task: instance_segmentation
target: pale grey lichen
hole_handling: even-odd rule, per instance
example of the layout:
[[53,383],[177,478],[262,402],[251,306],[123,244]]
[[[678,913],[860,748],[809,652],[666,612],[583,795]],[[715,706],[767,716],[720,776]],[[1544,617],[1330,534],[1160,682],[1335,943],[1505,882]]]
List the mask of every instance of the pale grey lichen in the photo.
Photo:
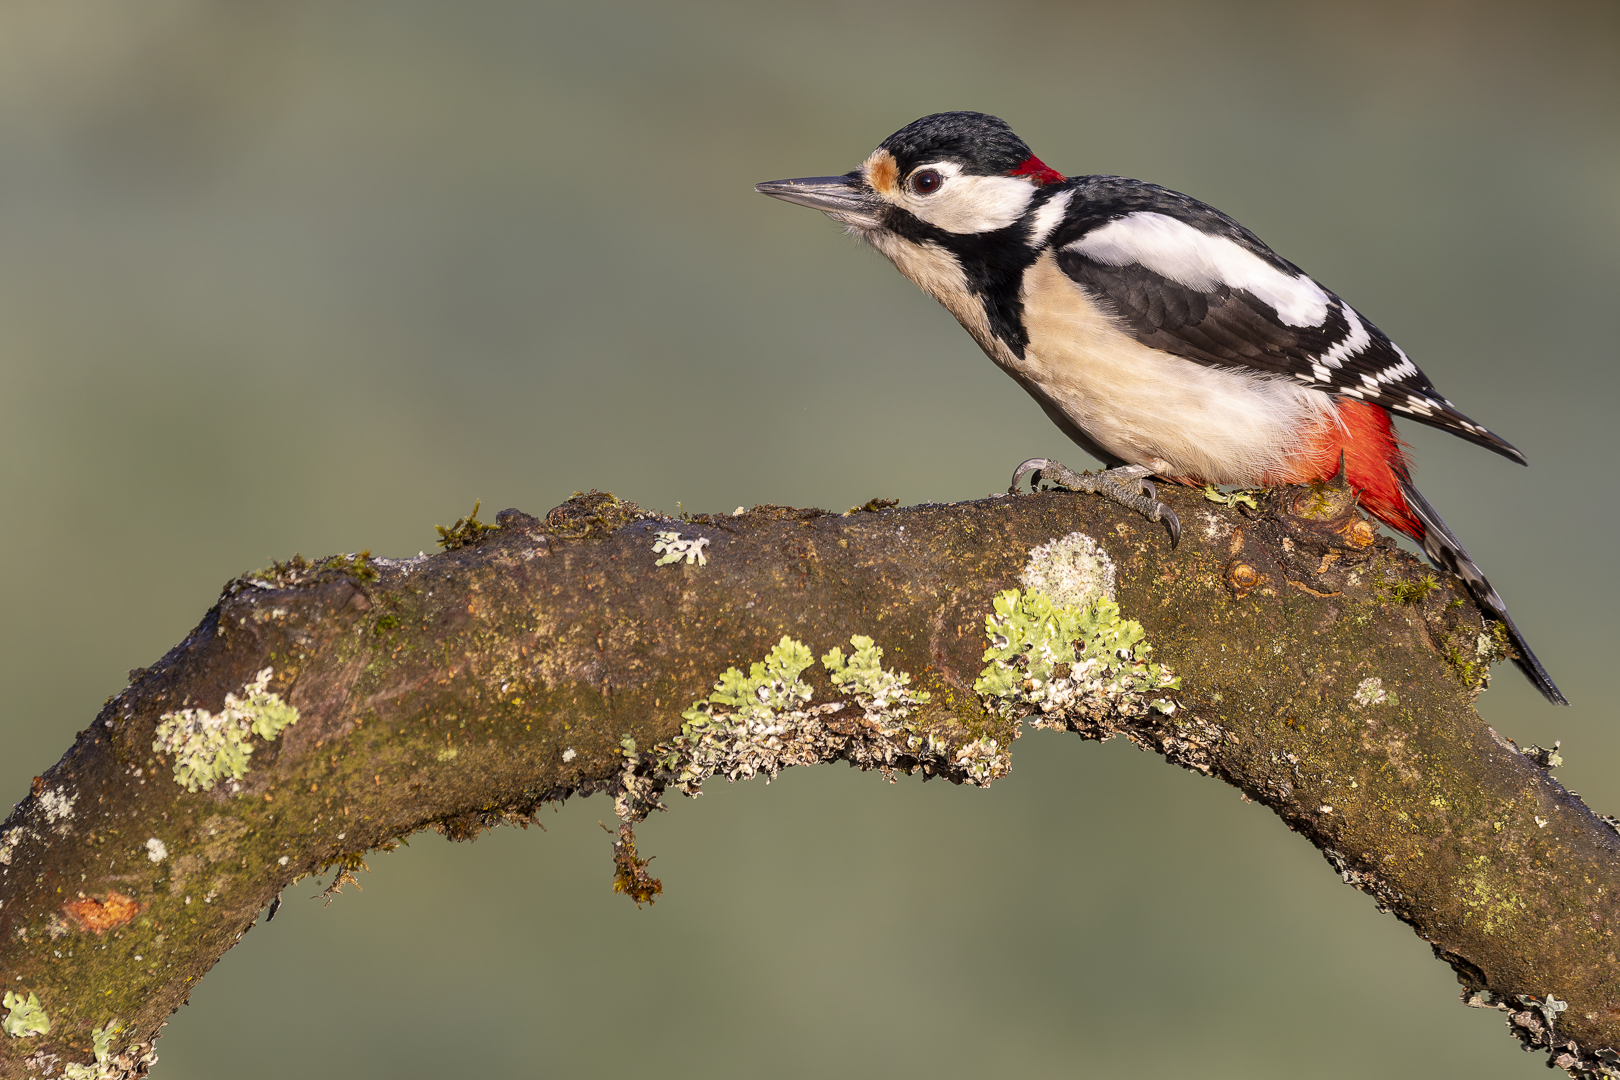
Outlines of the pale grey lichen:
[[1046,594],[1055,605],[1083,608],[1102,598],[1116,600],[1117,566],[1096,540],[1082,532],[1075,532],[1032,549],[1019,580],[1026,590]]
[[168,853],[165,843],[156,837],[152,837],[147,840],[145,845],[149,861],[156,863],[162,862]]
[[19,993],[7,990],[0,1002],[8,1011],[6,1018],[0,1022],[0,1030],[12,1038],[30,1037],[49,1033],[51,1023],[36,993],[30,991],[25,997]]
[[0,865],[10,866],[16,847],[24,840],[38,838],[37,833],[18,823],[0,835]]
[[883,650],[868,636],[853,635],[850,653],[836,646],[821,658],[832,684],[860,708],[860,715],[844,714],[848,701],[813,703],[814,689],[800,677],[816,663],[809,646],[784,634],[763,660],[752,663],[746,673],[735,667],[725,670],[709,694],[682,712],[682,733],[641,753],[627,737],[622,743],[626,761],[615,806],[621,818],[634,822],[659,805],[660,792],[672,785],[691,797],[700,793],[703,781],[720,774],[733,782],[764,774],[768,781],[786,767],[842,758],[864,768],[917,768],[982,785],[1006,772],[1008,758],[993,741],[980,740],[964,748],[937,732],[923,732],[912,723],[913,714],[930,699],[928,692],[912,689],[910,674],[882,666]]
[[1354,702],[1361,707],[1367,707],[1383,704],[1396,705],[1400,702],[1396,693],[1384,689],[1380,678],[1368,677],[1359,682],[1353,695]]
[[709,543],[709,538],[700,536],[689,539],[682,539],[681,533],[672,531],[657,532],[652,548],[654,553],[662,553],[663,557],[655,562],[656,567],[684,561],[689,565],[695,562],[699,566],[706,565],[707,559],[703,550]]
[[991,644],[982,657],[987,663],[973,686],[987,709],[1005,717],[1033,717],[1034,726],[1068,728],[1103,720],[1144,719],[1153,711],[1168,716],[1175,711],[1175,703],[1165,692],[1180,688],[1180,680],[1166,667],[1148,659],[1151,652],[1142,624],[1121,617],[1117,603],[1103,596],[1084,607],[1057,604],[1044,592],[1012,589],[997,594],[985,625]]
[[64,834],[70,829],[66,822],[71,818],[74,806],[78,798],[77,793],[68,793],[65,787],[58,787],[39,796],[39,803],[45,813],[47,824],[54,826],[57,834]]
[[242,697],[228,693],[220,712],[189,708],[162,715],[153,745],[154,751],[173,757],[174,780],[189,791],[210,790],[221,779],[237,780],[248,772],[248,760],[254,749],[253,734],[269,742],[299,718],[297,709],[267,689],[274,670],[268,666],[243,687]]

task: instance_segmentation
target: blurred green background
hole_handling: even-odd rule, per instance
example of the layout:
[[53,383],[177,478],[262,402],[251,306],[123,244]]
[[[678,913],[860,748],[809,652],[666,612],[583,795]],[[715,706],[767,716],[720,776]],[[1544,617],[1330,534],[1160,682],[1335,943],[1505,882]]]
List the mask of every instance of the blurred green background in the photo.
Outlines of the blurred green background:
[[[1409,423],[1423,487],[1490,574],[1575,708],[1554,711],[1507,667],[1481,707],[1512,738],[1565,744],[1563,779],[1604,812],[1620,812],[1620,744],[1603,670],[1614,670],[1611,470],[1620,249],[1620,21],[1615,4],[711,3],[11,0],[0,8],[0,558],[1,793],[13,802],[126,678],[184,636],[230,576],[295,552],[414,554],[474,502],[539,512],[592,485],[664,510],[964,499],[1002,488],[1014,463],[1041,454],[1089,465],[933,303],[819,215],[754,195],[754,181],[848,170],[889,132],[925,112],[969,108],[1001,114],[1060,171],[1126,173],[1194,194],[1233,214],[1388,330],[1464,410],[1522,447],[1531,470]],[[582,799],[547,817],[547,831],[502,829],[469,846],[421,836],[323,910],[307,881],[202,984],[159,1043],[164,1079],[463,1075],[1295,1077],[1543,1076],[1541,1059],[1517,1053],[1497,1015],[1463,1008],[1451,973],[1260,806],[1128,748],[1041,733],[1018,744],[1013,774],[986,792],[820,767],[679,801],[640,830],[668,892],[643,911],[610,892],[609,803]]]

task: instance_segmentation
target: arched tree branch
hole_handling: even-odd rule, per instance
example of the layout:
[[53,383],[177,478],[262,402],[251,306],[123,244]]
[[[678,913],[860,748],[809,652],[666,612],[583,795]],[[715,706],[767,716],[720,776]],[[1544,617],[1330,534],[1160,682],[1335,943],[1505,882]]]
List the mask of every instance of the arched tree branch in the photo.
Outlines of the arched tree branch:
[[[1342,489],[1277,490],[1250,507],[1168,492],[1187,529],[1173,551],[1164,530],[1095,497],[1058,493],[836,515],[766,506],[738,516],[662,519],[594,492],[537,519],[509,510],[491,532],[460,522],[444,554],[397,562],[358,556],[285,564],[234,581],[192,634],[112,700],[12,813],[0,834],[0,964],[8,997],[0,1077],[142,1075],[165,1018],[284,888],[304,875],[355,868],[364,852],[429,826],[458,838],[570,795],[608,792],[631,823],[673,789],[826,759],[985,784],[1004,772],[1023,719],[1102,740],[1116,735],[1241,788],[1318,846],[1341,875],[1407,923],[1455,969],[1473,1003],[1506,1008],[1514,1033],[1568,1069],[1601,1072],[1620,1043],[1620,998],[1612,936],[1620,885],[1620,836],[1476,714],[1470,702],[1505,647],[1455,583],[1446,583],[1374,533]],[[651,882],[621,847],[620,887],[646,900]]]

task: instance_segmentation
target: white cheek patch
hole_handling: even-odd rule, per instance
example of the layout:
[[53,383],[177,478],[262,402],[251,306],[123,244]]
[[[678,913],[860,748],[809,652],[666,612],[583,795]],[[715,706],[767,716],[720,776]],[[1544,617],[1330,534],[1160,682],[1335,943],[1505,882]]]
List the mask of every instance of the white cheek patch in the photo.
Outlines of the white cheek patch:
[[940,173],[943,183],[930,195],[919,195],[911,191],[908,184],[902,184],[897,203],[919,219],[944,231],[956,234],[973,234],[998,230],[1013,224],[1024,214],[1035,193],[1035,188],[1028,180],[1015,177],[964,175],[957,164],[946,162],[919,167],[933,169]]
[[1207,291],[1220,284],[1246,291],[1273,308],[1282,322],[1292,326],[1320,326],[1327,317],[1330,301],[1322,288],[1305,275],[1289,275],[1230,240],[1208,234],[1168,216],[1146,211],[1132,213],[1090,232],[1067,247],[1105,265],[1121,266],[1135,263],[1191,289]]

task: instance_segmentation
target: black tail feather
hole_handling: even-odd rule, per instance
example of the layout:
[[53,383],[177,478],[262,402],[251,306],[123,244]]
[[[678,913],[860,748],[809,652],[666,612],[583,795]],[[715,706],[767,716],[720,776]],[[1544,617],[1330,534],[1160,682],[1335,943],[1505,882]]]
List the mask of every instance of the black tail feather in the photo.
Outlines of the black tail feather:
[[1478,606],[1489,616],[1504,625],[1517,655],[1515,662],[1541,693],[1553,704],[1568,705],[1567,701],[1547,673],[1510,617],[1502,600],[1435,510],[1406,477],[1398,477],[1403,494],[1409,506],[1426,529],[1422,544],[1424,551],[1437,566],[1450,571],[1462,579]]

